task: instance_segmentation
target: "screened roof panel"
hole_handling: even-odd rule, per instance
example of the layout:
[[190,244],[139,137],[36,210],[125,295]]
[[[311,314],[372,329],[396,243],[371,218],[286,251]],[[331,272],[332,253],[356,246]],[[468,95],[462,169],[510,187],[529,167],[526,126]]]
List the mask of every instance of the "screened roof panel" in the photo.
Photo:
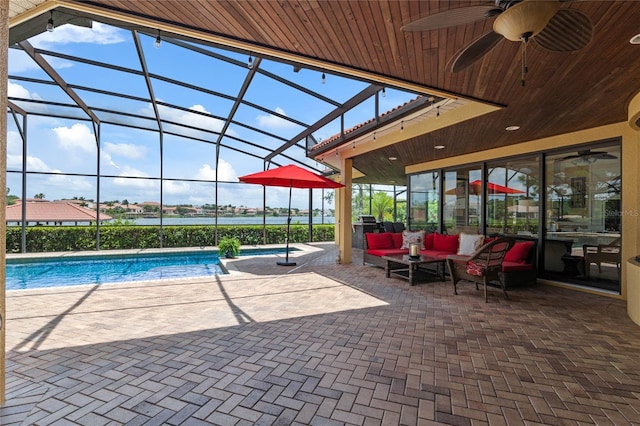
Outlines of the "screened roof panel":
[[341,118],[336,118],[327,124],[323,126],[313,133],[313,137],[319,142],[326,140],[340,133],[341,131]]
[[54,32],[44,32],[31,38],[30,42],[34,47],[46,50],[51,49],[67,54],[84,58],[95,61],[102,62],[105,58],[109,58],[109,64],[141,70],[140,64],[133,40],[131,31],[94,21],[91,28],[68,24],[56,26]]
[[[115,94],[109,94],[94,92],[89,90],[77,89],[73,89],[89,107],[93,109],[109,110],[114,112],[125,111],[129,114],[149,117],[155,119],[154,111],[150,100],[142,101],[144,100],[131,99]],[[100,111],[95,111],[97,115]]]
[[48,74],[42,70],[34,60],[25,52],[17,47],[15,48],[9,48],[8,53],[8,68],[9,78],[12,75],[18,75],[41,80],[52,81]]
[[276,135],[287,140],[302,132],[306,127],[286,118],[284,111],[277,110],[273,112],[267,112],[242,103],[237,110],[233,118],[237,122],[241,122],[267,133]]
[[351,109],[344,114],[344,126],[345,130],[347,130],[366,122],[375,118],[376,112],[375,98],[368,98],[368,99]]
[[307,93],[297,88],[273,79],[260,73],[257,72],[243,100],[260,105],[272,111],[278,111],[282,114],[300,122],[311,124],[317,120],[318,114],[325,115],[337,107],[315,96],[311,93]]
[[[204,118],[211,121],[209,122],[213,124],[208,126],[203,124],[204,120],[199,121],[200,128],[196,128],[193,125],[198,123],[182,123],[188,125],[184,126],[162,122],[163,131],[171,134],[183,136],[187,138],[196,139],[205,142],[215,143],[219,136],[218,132],[222,124],[216,123],[215,119]],[[179,119],[177,123],[180,123]],[[186,127],[188,126],[192,126],[194,127]]]
[[[286,140],[273,137],[235,124],[230,124],[227,135],[231,136],[265,148],[267,150],[273,150],[285,143]],[[239,142],[234,140],[233,144],[238,144]]]
[[[249,70],[246,66],[235,65],[176,45],[169,40],[165,40],[159,48],[145,49],[145,58],[150,74],[158,74],[199,87],[236,97]],[[153,44],[154,39],[141,36],[144,45]],[[179,56],[181,66],[176,66],[176,60]]]
[[157,121],[153,118],[145,118],[122,114],[102,111],[94,111],[100,120],[109,124],[118,125],[135,128],[145,129],[151,131],[157,131],[158,129]]
[[90,119],[87,115],[81,108],[71,105],[61,105],[42,103],[37,103],[28,101],[12,100],[12,102],[30,114],[69,118],[85,121]]
[[21,99],[39,101],[44,101],[54,103],[74,103],[72,99],[57,85],[44,82],[17,80],[10,79],[8,83],[8,98],[13,100],[17,99]]
[[[112,92],[125,93],[132,96],[143,97],[148,97],[149,95],[143,76],[104,67],[66,59],[64,65],[56,68],[56,72],[69,84],[95,88]],[[51,63],[53,56],[42,54],[47,61]]]
[[228,116],[234,103],[234,99],[228,99],[198,90],[180,86],[166,81],[155,79],[151,79],[155,100],[189,109],[193,109],[200,112],[224,118]]
[[[370,84],[369,83],[340,76],[317,70],[305,68],[301,68],[296,72],[292,65],[270,60],[265,60],[261,63],[260,68],[277,75],[288,80],[292,83],[300,86],[319,95],[326,97],[340,104],[345,102],[354,95],[362,90]],[[324,83],[322,77],[323,72],[325,75]]]

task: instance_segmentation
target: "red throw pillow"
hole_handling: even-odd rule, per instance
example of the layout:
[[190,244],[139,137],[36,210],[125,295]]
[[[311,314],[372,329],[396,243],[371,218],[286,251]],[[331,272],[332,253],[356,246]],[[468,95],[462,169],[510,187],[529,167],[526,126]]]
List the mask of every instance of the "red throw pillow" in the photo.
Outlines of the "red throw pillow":
[[381,233],[365,233],[365,237],[367,238],[367,249],[386,249],[393,248],[393,242],[392,238],[391,233],[387,232]]
[[434,235],[433,246],[433,250],[449,252],[456,253],[458,249],[458,235],[445,235],[436,233]]
[[393,244],[393,248],[397,248],[398,249],[402,247],[403,243],[403,234],[401,233],[391,233],[392,240]]
[[425,235],[424,244],[426,250],[431,250],[433,249],[434,241],[434,233],[430,233]]
[[504,258],[504,261],[513,262],[524,262],[526,259],[532,246],[533,246],[533,242],[529,241],[525,241],[523,242],[516,242],[512,248],[507,252]]

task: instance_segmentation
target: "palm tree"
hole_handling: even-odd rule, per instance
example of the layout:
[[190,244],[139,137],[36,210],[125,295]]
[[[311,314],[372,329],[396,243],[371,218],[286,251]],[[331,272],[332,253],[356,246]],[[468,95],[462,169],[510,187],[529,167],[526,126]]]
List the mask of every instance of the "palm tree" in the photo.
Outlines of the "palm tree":
[[376,218],[378,222],[382,222],[384,219],[386,214],[391,212],[393,205],[393,198],[386,193],[381,191],[380,191],[373,194],[372,199],[372,213]]

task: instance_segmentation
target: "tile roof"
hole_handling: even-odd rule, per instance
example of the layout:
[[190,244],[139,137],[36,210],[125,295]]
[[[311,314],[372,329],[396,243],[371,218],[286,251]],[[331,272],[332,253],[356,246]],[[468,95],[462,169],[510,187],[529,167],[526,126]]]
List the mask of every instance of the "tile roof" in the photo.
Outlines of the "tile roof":
[[[38,202],[26,201],[26,210],[27,222],[92,222],[96,221],[96,211],[83,207],[71,202],[50,202],[36,201]],[[22,222],[22,203],[17,203],[6,207],[6,222]],[[100,214],[100,221],[113,219],[110,215]]]

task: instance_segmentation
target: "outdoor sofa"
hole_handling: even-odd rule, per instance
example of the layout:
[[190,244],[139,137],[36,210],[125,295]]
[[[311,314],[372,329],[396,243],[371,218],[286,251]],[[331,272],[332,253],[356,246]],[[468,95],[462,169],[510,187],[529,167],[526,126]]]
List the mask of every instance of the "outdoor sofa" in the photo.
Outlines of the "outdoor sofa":
[[[421,244],[420,254],[433,257],[439,257],[445,260],[451,254],[470,255],[483,244],[490,242],[498,236],[487,237],[476,235],[475,245],[468,245],[469,241],[474,239],[468,234],[460,234],[450,235],[435,233],[422,233],[414,231],[405,231],[401,233],[389,232],[365,233],[363,253],[363,264],[369,264],[384,268],[386,263],[382,256],[390,255],[409,254],[409,246],[412,242]],[[502,279],[507,289],[517,286],[535,284],[537,275],[537,240],[524,237],[516,236],[514,245],[507,253],[502,263]],[[460,247],[461,238],[465,247]]]

